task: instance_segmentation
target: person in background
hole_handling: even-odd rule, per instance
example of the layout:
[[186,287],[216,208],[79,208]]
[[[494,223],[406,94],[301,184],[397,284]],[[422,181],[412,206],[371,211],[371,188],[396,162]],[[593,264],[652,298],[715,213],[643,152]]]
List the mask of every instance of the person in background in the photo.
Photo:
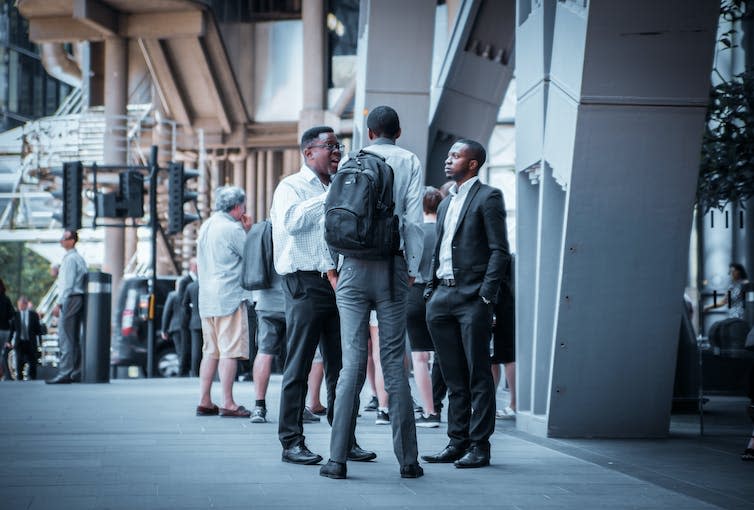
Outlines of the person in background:
[[[185,353],[183,352],[184,346],[182,341],[181,332],[183,311],[179,300],[178,293],[179,281],[175,281],[175,290],[169,292],[164,305],[161,323],[162,330],[161,335],[164,340],[171,340],[180,359],[184,357]],[[182,376],[180,369],[178,374]]]
[[741,319],[745,318],[744,306],[745,296],[745,287],[749,282],[747,278],[747,273],[743,265],[732,261],[729,266],[729,272],[731,283],[726,294],[721,300],[704,307],[703,311],[706,312],[729,304],[728,317]]
[[177,303],[179,307],[181,327],[175,340],[181,345],[176,344],[176,349],[179,354],[179,375],[184,377],[190,374],[192,366],[193,351],[192,334],[190,327],[184,326],[185,322],[183,319],[184,307],[180,305],[184,302],[189,283],[198,282],[197,259],[193,256],[189,262],[189,271],[178,280],[177,291]]
[[11,326],[13,318],[15,312],[12,305],[11,301],[6,294],[6,288],[2,279],[0,279],[0,356],[2,360],[0,367],[0,378],[3,380],[10,380],[10,372],[7,360],[8,358],[8,351],[12,348],[11,341]]
[[198,303],[199,287],[198,281],[192,281],[186,287],[182,303],[182,331],[189,331],[190,339],[190,355],[189,375],[196,378],[199,374],[199,369],[202,357],[202,347],[203,343],[202,334],[202,326]]
[[[422,400],[424,413],[416,419],[416,427],[435,428],[439,426],[440,420],[439,410],[435,410],[429,366],[430,354],[435,349],[426,322],[426,306],[423,295],[426,288],[426,283],[431,281],[431,266],[436,237],[436,227],[437,209],[443,197],[439,190],[433,187],[426,187],[424,191],[423,204],[424,222],[422,226],[424,237],[424,246],[417,279],[413,286],[409,289],[407,319],[407,330],[412,352],[412,358],[414,377],[419,395]],[[432,370],[441,371],[437,365]]]
[[58,367],[58,373],[54,378],[46,380],[46,384],[66,384],[80,381],[81,361],[80,330],[84,310],[85,281],[87,273],[87,267],[83,258],[77,251],[75,247],[79,237],[75,231],[65,230],[59,242],[66,251],[59,269],[57,282],[58,302],[52,312],[53,316],[59,317],[58,324],[58,338],[60,353],[60,359]]
[[[202,322],[203,342],[203,357],[200,367],[200,401],[195,413],[200,416],[217,415],[231,417],[249,418],[252,412],[235,402],[233,392],[238,360],[249,359],[249,331],[246,300],[251,297],[241,286],[242,262],[246,233],[251,226],[251,221],[246,212],[246,194],[241,188],[234,186],[224,186],[215,190],[215,208],[209,219],[202,224],[197,237],[197,250],[199,285],[199,310]],[[211,400],[211,389],[213,378],[218,369],[223,393],[223,405],[220,409]]]
[[18,311],[14,313],[14,318],[11,325],[11,339],[16,356],[16,376],[19,381],[23,379],[23,365],[28,362],[29,370],[28,372],[30,380],[36,380],[39,354],[39,340],[41,336],[46,333],[46,328],[40,321],[39,315],[31,308],[27,296],[21,295],[17,301]]

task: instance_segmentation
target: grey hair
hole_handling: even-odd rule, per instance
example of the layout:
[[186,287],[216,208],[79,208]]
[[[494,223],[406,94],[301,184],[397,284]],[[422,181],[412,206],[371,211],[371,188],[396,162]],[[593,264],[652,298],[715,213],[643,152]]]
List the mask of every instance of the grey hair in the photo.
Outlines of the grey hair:
[[235,206],[245,203],[246,197],[244,190],[237,186],[223,186],[215,189],[215,204],[214,211],[230,212]]

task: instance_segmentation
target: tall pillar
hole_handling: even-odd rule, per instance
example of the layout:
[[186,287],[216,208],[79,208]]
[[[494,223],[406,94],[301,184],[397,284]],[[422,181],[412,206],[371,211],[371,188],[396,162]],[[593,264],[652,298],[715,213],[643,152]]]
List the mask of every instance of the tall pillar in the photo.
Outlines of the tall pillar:
[[251,217],[253,222],[257,222],[259,220],[256,214],[255,199],[256,175],[256,156],[254,152],[251,152],[247,154],[245,165],[246,163],[246,185],[245,189],[247,201],[246,200],[247,212]]
[[[111,165],[127,165],[126,136],[127,94],[127,72],[128,50],[127,40],[118,37],[106,39],[105,44],[105,75],[104,79],[106,131],[104,137],[104,163]],[[103,271],[112,274],[113,314],[117,307],[119,291],[124,269],[125,239],[124,228],[105,228]],[[108,223],[123,223],[123,220],[109,219]]]
[[327,86],[326,79],[326,41],[325,4],[324,0],[308,0],[302,3],[303,37],[303,75],[305,79],[306,85],[303,89],[303,107],[299,119],[299,136],[307,129],[314,126],[324,124]]
[[517,235],[521,242],[517,268],[517,337],[520,405],[516,427],[554,437],[656,437],[668,434],[679,326],[681,319],[692,214],[719,7],[718,2],[667,1],[661,10],[652,0],[629,2],[518,2],[517,46],[517,160],[519,205]]
[[256,153],[256,173],[257,177],[256,182],[256,216],[258,221],[267,218],[268,212],[265,207],[266,173],[266,151],[262,150],[258,150]]
[[414,152],[425,167],[427,150],[431,67],[433,52],[435,11],[437,2],[433,0],[385,0],[375,1],[361,0],[357,65],[357,81],[353,125],[353,145],[356,150],[368,144],[366,124],[366,117],[371,109],[380,105],[388,105],[394,108],[400,116],[402,133],[397,143],[402,147]]
[[246,152],[244,151],[239,153],[230,155],[229,160],[232,166],[232,185],[245,189],[245,169]]

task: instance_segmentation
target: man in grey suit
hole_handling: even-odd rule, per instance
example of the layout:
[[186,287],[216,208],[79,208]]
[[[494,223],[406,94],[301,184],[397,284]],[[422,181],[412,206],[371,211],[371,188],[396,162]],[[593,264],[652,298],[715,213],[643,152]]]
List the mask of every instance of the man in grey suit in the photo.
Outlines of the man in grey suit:
[[182,321],[182,330],[184,335],[187,330],[190,336],[190,377],[196,377],[199,375],[199,368],[202,356],[202,346],[203,342],[201,320],[198,303],[199,286],[198,281],[192,281],[186,287],[182,303],[183,316]]
[[432,463],[455,463],[456,468],[476,468],[490,465],[490,439],[495,427],[495,389],[491,371],[489,350],[494,302],[497,298],[502,279],[510,259],[505,220],[505,210],[501,191],[478,181],[478,173],[486,159],[486,151],[477,141],[461,139],[452,146],[445,164],[445,174],[456,183],[438,208],[437,235],[432,270],[433,279],[427,287],[427,323],[440,360],[440,366],[449,390],[448,427],[449,444],[438,454],[421,456],[424,461]]

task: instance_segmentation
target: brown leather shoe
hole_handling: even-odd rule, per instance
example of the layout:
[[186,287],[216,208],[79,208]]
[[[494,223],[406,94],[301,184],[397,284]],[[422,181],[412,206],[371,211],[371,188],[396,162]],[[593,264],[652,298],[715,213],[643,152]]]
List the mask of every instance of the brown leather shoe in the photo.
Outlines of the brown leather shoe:
[[217,416],[219,413],[219,409],[217,405],[213,405],[212,407],[205,407],[200,405],[196,407],[196,416]]
[[222,417],[232,417],[249,418],[252,413],[243,406],[239,406],[237,409],[233,410],[223,408],[219,408],[219,415]]

